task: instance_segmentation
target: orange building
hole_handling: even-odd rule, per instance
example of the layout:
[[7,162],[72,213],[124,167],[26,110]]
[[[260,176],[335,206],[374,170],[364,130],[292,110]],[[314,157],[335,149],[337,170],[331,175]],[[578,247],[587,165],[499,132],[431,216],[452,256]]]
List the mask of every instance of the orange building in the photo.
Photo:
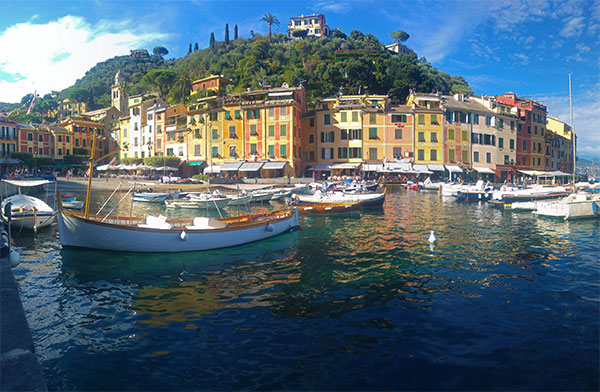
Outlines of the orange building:
[[[59,127],[66,129],[70,134],[66,135],[67,139],[72,139],[70,152],[74,155],[90,155],[92,146],[92,138],[95,133],[99,137],[96,139],[95,154],[96,159],[108,153],[111,145],[109,138],[105,135],[104,124],[101,122],[92,121],[88,117],[80,116],[71,116],[65,121],[59,124]],[[63,154],[67,156],[72,154]]]
[[192,82],[192,87],[191,94],[196,94],[204,90],[208,90],[216,92],[223,90],[228,83],[228,81],[221,75],[211,75],[211,76]]

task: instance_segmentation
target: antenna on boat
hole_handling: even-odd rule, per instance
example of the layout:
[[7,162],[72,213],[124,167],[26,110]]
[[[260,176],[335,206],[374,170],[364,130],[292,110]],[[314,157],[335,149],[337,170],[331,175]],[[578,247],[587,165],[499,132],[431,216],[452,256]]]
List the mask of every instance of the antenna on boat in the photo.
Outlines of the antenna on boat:
[[576,146],[574,129],[573,116],[572,98],[571,79],[571,72],[569,72],[569,90],[570,108],[570,112],[571,134],[572,142],[573,174],[573,192],[575,192],[576,170]]
[[89,216],[90,199],[91,191],[91,185],[93,173],[94,159],[95,154],[96,134],[94,131],[92,134],[92,144],[90,162],[89,166],[88,183],[86,198],[85,211],[85,216],[86,220]]

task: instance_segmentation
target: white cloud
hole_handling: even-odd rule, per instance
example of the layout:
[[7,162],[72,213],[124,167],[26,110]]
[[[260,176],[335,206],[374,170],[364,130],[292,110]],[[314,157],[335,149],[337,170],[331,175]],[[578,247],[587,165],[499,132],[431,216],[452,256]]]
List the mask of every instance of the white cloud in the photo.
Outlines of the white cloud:
[[582,32],[585,26],[584,17],[579,15],[578,17],[574,17],[569,19],[566,23],[562,30],[560,31],[560,35],[564,37],[572,37],[581,35]]
[[518,60],[520,60],[521,64],[525,65],[529,63],[529,56],[523,53],[517,53],[512,56]]
[[57,20],[42,24],[22,23],[11,26],[0,34],[0,47],[10,56],[3,56],[0,60],[0,71],[14,76],[0,80],[0,101],[13,102],[19,101],[23,96],[36,90],[42,95],[52,90],[59,90],[70,86],[88,70],[97,63],[118,55],[128,54],[129,50],[166,37],[164,34],[137,33],[126,27],[130,24],[126,21],[115,23],[101,21],[95,26],[90,25],[81,17],[68,15]]

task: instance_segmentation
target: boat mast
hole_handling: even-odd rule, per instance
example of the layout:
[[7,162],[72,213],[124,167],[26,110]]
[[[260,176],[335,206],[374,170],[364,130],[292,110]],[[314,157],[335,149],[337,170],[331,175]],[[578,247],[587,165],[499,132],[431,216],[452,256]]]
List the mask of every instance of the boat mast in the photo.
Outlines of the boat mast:
[[574,129],[573,118],[572,96],[571,83],[571,74],[569,71],[569,87],[570,109],[570,122],[571,126],[572,148],[573,170],[573,191],[575,191],[576,169],[576,152],[575,150],[576,146]]
[[92,134],[92,145],[90,161],[89,168],[89,174],[87,192],[86,196],[85,211],[85,218],[87,219],[89,216],[90,197],[91,193],[91,185],[93,173],[94,161],[95,151],[96,135],[94,131]]

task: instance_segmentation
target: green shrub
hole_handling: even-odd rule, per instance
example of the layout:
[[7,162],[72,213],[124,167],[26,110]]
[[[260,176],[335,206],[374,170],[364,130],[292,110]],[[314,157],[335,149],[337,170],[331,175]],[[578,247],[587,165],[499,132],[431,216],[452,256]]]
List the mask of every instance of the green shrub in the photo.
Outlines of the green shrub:
[[178,167],[181,162],[180,158],[172,156],[154,156],[152,157],[147,157],[143,160],[146,165],[154,167],[169,166],[174,167]]

